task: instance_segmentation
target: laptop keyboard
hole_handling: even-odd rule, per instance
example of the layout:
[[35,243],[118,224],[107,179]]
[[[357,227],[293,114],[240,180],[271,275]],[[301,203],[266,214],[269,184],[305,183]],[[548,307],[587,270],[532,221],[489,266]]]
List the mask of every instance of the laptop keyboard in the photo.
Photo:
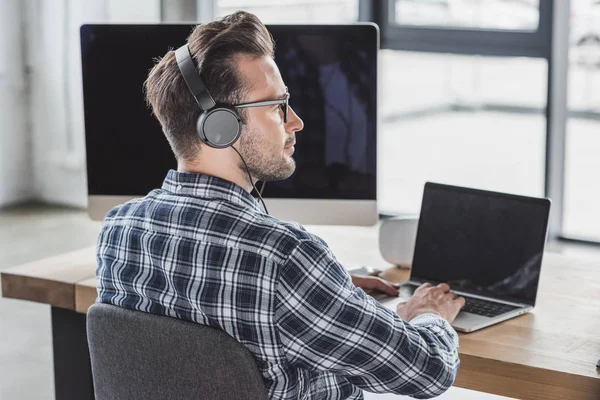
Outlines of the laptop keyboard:
[[[463,296],[466,301],[465,305],[460,311],[488,317],[494,317],[519,308],[519,307],[489,301],[470,297]],[[400,288],[400,297],[411,297],[417,288],[416,286],[408,285],[402,285]]]
[[399,287],[399,297],[407,298],[412,297],[412,296],[418,287],[406,284]]
[[488,301],[480,299],[463,296],[465,298],[466,302],[465,306],[461,309],[461,312],[466,312],[478,315],[489,317],[494,317],[519,308],[520,307],[497,303]]
[[[475,298],[469,297],[463,295],[466,301],[465,305],[461,310],[461,312],[466,312],[487,317],[494,317],[519,308],[518,306],[513,306]],[[412,297],[417,287],[409,284],[405,284],[399,287],[399,298],[403,298],[406,299]],[[377,293],[370,293],[376,300],[383,301],[393,298],[383,293]]]

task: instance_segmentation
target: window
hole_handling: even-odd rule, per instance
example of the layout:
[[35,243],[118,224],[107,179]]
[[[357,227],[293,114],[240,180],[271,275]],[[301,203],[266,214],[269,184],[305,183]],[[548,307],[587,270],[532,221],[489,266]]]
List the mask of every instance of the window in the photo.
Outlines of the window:
[[600,2],[596,1],[573,2],[571,13],[569,82],[568,83],[568,114],[565,153],[565,174],[563,231],[565,236],[587,240],[600,241],[600,210],[598,199],[600,195],[600,156],[600,83]]
[[536,196],[544,196],[546,149],[546,111],[548,88],[548,61],[550,54],[551,2],[534,0],[389,0],[370,3],[371,8],[363,7],[363,16],[370,15],[380,26],[382,34],[381,75],[382,86],[379,167],[380,174],[379,197],[380,211],[386,214],[418,213],[424,182],[431,181]]
[[547,63],[544,59],[471,56],[383,50],[381,56],[381,89],[381,123],[379,131],[380,148],[378,161],[379,181],[378,197],[380,212],[387,214],[415,214],[419,212],[424,182],[429,181],[536,196],[544,196],[544,177],[546,125],[545,116]]
[[539,19],[539,0],[399,0],[395,0],[394,5],[394,11],[391,22],[398,25],[450,27],[502,30],[533,31],[537,30]]
[[371,18],[380,25],[382,36],[382,48],[461,54],[471,54],[503,56],[549,57],[551,45],[551,31],[552,1],[526,0],[384,0],[371,2],[361,8],[363,18]]
[[358,17],[358,0],[283,0],[276,2],[265,0],[215,0],[215,14],[217,17],[229,14],[237,10],[243,10],[251,12],[257,15],[264,23],[273,24],[296,23],[309,23],[313,24],[326,23],[351,23],[356,21]]

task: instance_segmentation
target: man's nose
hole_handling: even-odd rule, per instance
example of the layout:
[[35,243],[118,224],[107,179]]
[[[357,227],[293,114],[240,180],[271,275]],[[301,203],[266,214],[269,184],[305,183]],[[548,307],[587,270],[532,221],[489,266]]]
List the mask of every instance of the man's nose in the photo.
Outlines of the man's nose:
[[295,132],[302,131],[304,124],[302,120],[294,111],[291,107],[288,106],[288,120],[286,124],[286,130],[293,132]]

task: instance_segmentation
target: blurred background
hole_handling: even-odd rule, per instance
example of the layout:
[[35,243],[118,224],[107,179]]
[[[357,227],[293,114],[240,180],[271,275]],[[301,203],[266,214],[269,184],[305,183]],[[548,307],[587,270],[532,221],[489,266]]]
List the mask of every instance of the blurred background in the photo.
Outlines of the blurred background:
[[[549,196],[553,201],[551,233],[555,249],[574,248],[594,252],[600,237],[600,0],[213,0],[0,0],[0,269],[95,243],[99,223],[89,221],[86,212],[87,193],[79,34],[81,23],[117,23],[204,22],[240,9],[255,13],[266,23],[350,23],[369,20],[379,25],[381,34],[379,102],[378,204],[381,215],[418,214],[424,181],[433,181],[534,196]],[[0,299],[0,399],[52,399],[51,345],[48,336],[49,313],[42,305]]]
[[[368,20],[378,22],[381,30],[379,163],[378,199],[381,214],[418,213],[423,182],[429,180],[537,196],[551,195],[554,202],[553,228],[555,235],[600,242],[600,209],[596,200],[600,192],[600,180],[594,178],[600,166],[600,129],[600,0],[574,0],[558,14],[551,0],[401,0],[377,2],[352,0],[281,0],[276,2],[257,0],[98,0],[76,1],[4,0],[0,2],[3,36],[0,64],[0,163],[0,207],[33,201],[82,208],[87,206],[80,55],[78,27],[84,22],[143,23],[206,21],[242,8],[255,13],[266,23],[349,23]],[[556,42],[565,42],[568,47],[553,52],[553,34]]]

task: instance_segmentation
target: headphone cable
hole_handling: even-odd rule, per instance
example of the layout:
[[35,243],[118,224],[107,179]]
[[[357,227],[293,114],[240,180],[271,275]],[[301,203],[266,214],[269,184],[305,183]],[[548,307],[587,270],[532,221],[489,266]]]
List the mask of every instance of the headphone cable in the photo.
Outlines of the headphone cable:
[[262,187],[260,192],[258,190],[254,184],[246,162],[241,154],[235,147],[231,146],[232,149],[238,154],[244,165],[249,178],[251,184],[254,190],[258,195],[260,201],[267,215],[269,215],[269,213],[265,203],[262,197],[262,190],[264,190],[265,182],[262,183]]
[[266,181],[262,181],[261,183],[261,187],[259,193],[261,196],[261,198],[264,191],[266,183]]

